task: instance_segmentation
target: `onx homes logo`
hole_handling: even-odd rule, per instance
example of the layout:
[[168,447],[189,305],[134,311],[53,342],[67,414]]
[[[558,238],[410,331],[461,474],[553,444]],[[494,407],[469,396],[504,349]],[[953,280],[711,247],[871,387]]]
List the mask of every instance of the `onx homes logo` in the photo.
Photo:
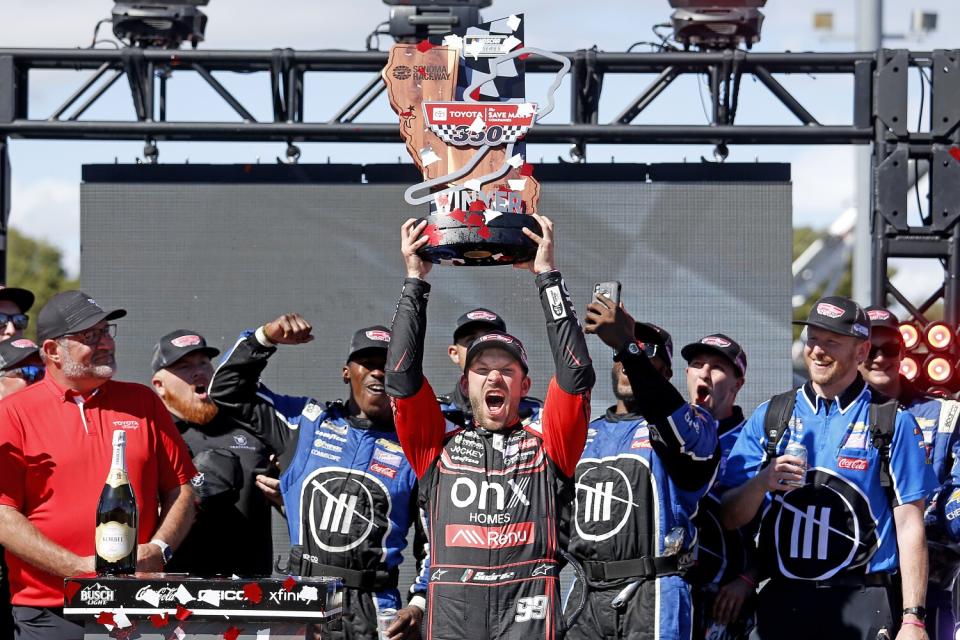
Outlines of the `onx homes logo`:
[[103,606],[113,602],[115,598],[115,594],[113,590],[106,586],[99,583],[95,583],[84,588],[80,591],[81,601],[86,604],[92,606]]

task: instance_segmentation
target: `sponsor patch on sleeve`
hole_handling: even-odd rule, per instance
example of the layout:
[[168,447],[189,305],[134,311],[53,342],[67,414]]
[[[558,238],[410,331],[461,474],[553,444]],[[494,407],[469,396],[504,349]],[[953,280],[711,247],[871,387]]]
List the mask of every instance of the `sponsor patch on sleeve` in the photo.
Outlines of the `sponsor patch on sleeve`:
[[302,411],[302,415],[308,420],[313,421],[318,420],[324,409],[318,404],[311,401],[306,405]]
[[555,285],[546,288],[546,292],[551,313],[554,320],[558,320],[566,317],[567,313],[559,286]]

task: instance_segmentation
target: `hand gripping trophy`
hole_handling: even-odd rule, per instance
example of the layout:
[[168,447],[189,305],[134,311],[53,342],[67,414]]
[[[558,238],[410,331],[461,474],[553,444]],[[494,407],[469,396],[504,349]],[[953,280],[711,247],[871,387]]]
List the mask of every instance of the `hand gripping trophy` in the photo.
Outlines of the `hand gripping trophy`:
[[[441,264],[484,266],[527,261],[535,254],[535,245],[521,232],[523,227],[542,233],[531,213],[536,213],[541,188],[525,158],[524,135],[554,109],[554,95],[570,66],[569,58],[523,45],[523,14],[460,30],[434,41],[393,45],[383,74],[392,107],[400,115],[400,130],[408,151],[425,178],[405,191],[405,200],[412,205],[430,204],[425,233],[430,239],[420,253],[422,258]],[[544,56],[560,63],[560,69],[549,88],[545,106],[524,101],[524,60],[531,55]]]

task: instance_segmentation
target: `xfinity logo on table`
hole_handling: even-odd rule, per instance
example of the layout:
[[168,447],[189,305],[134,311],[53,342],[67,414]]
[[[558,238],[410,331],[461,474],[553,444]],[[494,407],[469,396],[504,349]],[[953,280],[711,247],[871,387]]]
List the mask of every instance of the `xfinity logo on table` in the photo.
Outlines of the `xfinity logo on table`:
[[316,587],[305,587],[299,592],[288,591],[284,589],[272,592],[269,595],[270,601],[276,604],[292,602],[303,602],[310,603],[318,600],[318,593]]

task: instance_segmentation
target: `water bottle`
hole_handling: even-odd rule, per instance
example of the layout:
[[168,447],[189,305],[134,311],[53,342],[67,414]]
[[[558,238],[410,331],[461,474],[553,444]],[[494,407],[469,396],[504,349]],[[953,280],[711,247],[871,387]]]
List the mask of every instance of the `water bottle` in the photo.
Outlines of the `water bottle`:
[[[807,450],[800,440],[802,433],[798,433],[796,438],[791,437],[791,439],[784,451],[784,455],[794,456],[801,459],[803,468],[805,473],[807,466]],[[803,487],[806,481],[803,480],[799,481],[786,481],[785,484],[797,487]]]

